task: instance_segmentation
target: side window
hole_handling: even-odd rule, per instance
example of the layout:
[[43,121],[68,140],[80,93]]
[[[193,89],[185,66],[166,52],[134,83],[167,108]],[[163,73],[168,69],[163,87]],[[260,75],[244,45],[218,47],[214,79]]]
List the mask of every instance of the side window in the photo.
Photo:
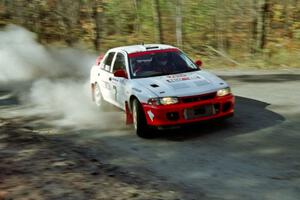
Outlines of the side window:
[[115,52],[110,52],[106,58],[104,62],[104,68],[106,71],[110,71],[113,58],[114,58]]
[[113,70],[114,73],[116,70],[122,69],[126,70],[126,64],[124,55],[120,53],[118,53],[115,60]]

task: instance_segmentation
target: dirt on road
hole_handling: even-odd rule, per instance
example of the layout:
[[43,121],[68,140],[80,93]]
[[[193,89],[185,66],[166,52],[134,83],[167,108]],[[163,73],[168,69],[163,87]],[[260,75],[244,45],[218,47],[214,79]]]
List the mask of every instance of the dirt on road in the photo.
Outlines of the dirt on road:
[[78,200],[83,199],[121,199],[181,199],[181,194],[166,187],[158,180],[154,182],[145,181],[142,177],[137,177],[129,172],[112,165],[105,164],[87,153],[79,146],[71,146],[61,141],[54,141],[37,133],[32,127],[26,125],[25,119],[0,119],[0,200],[13,200],[54,199],[61,200],[74,199]]
[[0,118],[2,118],[0,132],[0,194],[7,199],[188,199],[215,200],[255,200],[259,199],[270,200],[298,200],[300,195],[300,89],[300,70],[241,70],[215,70],[216,74],[221,75],[231,86],[236,97],[235,116],[223,123],[207,123],[200,125],[162,131],[152,140],[145,140],[137,137],[131,128],[125,126],[122,112],[99,112],[90,101],[90,94],[84,80],[78,81],[73,78],[39,80],[23,84],[0,85]]

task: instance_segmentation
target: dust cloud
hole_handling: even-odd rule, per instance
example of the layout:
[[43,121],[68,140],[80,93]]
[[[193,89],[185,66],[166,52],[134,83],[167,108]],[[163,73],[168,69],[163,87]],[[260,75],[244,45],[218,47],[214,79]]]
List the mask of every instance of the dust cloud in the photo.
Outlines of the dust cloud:
[[16,85],[19,89],[18,96],[22,103],[21,108],[14,115],[29,116],[43,116],[48,117],[47,122],[52,125],[63,127],[102,129],[109,129],[122,128],[124,125],[123,116],[119,111],[115,110],[108,112],[100,112],[94,104],[91,99],[89,80],[89,74],[90,68],[95,61],[96,55],[78,49],[46,47],[37,42],[35,34],[21,27],[11,25],[0,31],[0,85]]

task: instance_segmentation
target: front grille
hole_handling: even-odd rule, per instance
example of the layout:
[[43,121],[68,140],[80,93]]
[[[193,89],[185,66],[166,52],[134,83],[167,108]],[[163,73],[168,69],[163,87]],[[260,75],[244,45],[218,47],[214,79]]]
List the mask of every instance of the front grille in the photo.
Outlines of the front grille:
[[192,108],[188,108],[184,110],[184,115],[185,119],[189,120],[192,119],[198,118],[211,116],[220,113],[220,104],[209,104],[207,105],[197,106]]
[[186,103],[190,103],[194,102],[207,100],[214,99],[216,96],[216,92],[212,93],[210,93],[201,95],[186,97],[184,97],[180,98],[181,102]]

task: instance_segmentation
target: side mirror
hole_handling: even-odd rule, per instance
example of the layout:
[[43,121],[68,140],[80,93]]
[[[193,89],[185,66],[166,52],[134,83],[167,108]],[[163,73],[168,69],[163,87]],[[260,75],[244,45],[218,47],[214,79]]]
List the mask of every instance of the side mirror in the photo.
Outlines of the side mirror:
[[199,69],[202,65],[203,64],[201,60],[196,60],[195,63],[196,64]]
[[128,79],[128,77],[126,71],[122,69],[118,69],[120,70],[117,70],[113,73],[115,77],[119,77]]

